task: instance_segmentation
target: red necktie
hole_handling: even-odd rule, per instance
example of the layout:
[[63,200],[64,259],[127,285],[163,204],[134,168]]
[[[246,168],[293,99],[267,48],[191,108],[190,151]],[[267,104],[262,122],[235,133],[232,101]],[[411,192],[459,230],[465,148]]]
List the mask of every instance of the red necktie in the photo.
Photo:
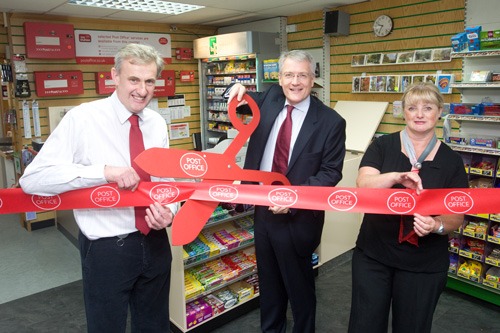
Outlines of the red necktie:
[[415,232],[413,228],[413,216],[405,216],[401,215],[400,221],[399,238],[399,243],[408,242],[413,245],[419,247],[418,243],[419,239],[418,235]]
[[291,140],[292,126],[292,110],[295,108],[291,105],[287,105],[287,116],[280,128],[277,138],[276,143],[273,161],[272,168],[272,172],[278,172],[285,175],[288,167],[288,160]]
[[[140,177],[142,181],[151,181],[150,176],[145,171],[138,167],[134,160],[141,152],[145,150],[142,133],[139,126],[139,118],[137,114],[134,114],[128,118],[131,125],[130,129],[129,138],[129,142],[131,165],[136,171]],[[145,235],[149,234],[150,229],[145,219],[146,213],[146,207],[135,207],[135,225],[138,230]]]

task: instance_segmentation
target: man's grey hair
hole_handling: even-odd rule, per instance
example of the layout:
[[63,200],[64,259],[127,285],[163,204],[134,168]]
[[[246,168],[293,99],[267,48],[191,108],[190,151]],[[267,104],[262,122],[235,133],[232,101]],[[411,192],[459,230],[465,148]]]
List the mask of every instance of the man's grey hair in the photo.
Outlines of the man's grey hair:
[[115,63],[114,67],[119,74],[124,60],[128,60],[133,64],[145,65],[148,64],[155,63],[157,67],[157,77],[159,77],[161,72],[164,67],[164,61],[160,53],[153,47],[148,45],[130,43],[120,49],[115,56]]
[[307,61],[310,65],[310,73],[308,74],[314,74],[315,72],[315,63],[314,59],[310,53],[306,51],[302,50],[293,50],[289,51],[285,51],[281,53],[279,60],[279,70],[280,74],[282,73],[282,69],[284,65],[285,60],[287,59],[291,59],[298,62]]

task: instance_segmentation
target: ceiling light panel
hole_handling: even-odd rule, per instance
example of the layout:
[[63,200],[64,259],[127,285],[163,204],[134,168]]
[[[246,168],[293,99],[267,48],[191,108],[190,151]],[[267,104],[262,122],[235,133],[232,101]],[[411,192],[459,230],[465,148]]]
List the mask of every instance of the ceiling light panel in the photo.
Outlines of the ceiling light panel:
[[68,0],[68,4],[85,6],[120,10],[137,11],[143,12],[165,14],[172,15],[176,15],[204,8],[204,6],[186,4],[171,2],[167,2],[159,0]]

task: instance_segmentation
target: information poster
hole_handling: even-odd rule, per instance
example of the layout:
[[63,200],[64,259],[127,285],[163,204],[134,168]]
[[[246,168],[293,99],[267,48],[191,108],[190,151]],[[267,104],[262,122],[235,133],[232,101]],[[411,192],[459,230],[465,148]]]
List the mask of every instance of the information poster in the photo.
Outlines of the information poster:
[[172,140],[180,139],[189,138],[189,124],[187,123],[178,123],[174,124],[170,124],[169,126],[169,130],[170,138]]
[[75,37],[76,59],[77,63],[82,64],[114,64],[114,57],[118,50],[122,48],[125,44],[133,43],[149,45],[155,47],[164,58],[166,63],[171,63],[171,37],[169,34],[155,33],[140,33],[132,32],[110,31],[75,30]]

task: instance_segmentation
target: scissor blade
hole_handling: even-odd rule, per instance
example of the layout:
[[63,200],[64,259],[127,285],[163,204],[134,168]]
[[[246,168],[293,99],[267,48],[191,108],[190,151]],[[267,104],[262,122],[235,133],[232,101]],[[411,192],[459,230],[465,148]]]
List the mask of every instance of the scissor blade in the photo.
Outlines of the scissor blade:
[[188,153],[193,153],[192,151],[176,149],[162,148],[149,148],[138,155],[135,159],[135,161],[139,167],[149,174],[156,177],[167,177],[176,178],[174,177],[186,178],[185,172],[181,169],[180,162],[182,156]]
[[190,199],[185,202],[174,218],[172,226],[172,245],[177,246],[188,244],[196,238],[203,228],[205,224],[219,204],[218,202],[195,200]]

